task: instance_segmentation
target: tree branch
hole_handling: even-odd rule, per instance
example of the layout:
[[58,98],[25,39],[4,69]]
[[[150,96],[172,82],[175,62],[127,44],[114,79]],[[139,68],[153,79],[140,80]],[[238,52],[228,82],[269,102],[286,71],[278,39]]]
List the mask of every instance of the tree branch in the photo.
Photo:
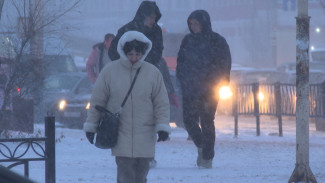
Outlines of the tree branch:
[[[23,0],[19,1],[15,0],[10,0],[11,4],[11,11],[16,10],[16,15],[12,17],[13,19],[18,18],[18,25],[13,21],[12,27],[8,27],[9,30],[16,30],[17,35],[11,33],[14,41],[16,41],[14,45],[10,45],[14,48],[15,55],[8,65],[10,69],[9,75],[5,89],[5,100],[9,100],[9,96],[16,91],[17,86],[21,88],[20,95],[32,95],[36,94],[36,98],[38,97],[37,92],[41,88],[40,84],[43,79],[42,64],[39,59],[34,59],[26,60],[24,54],[32,43],[34,38],[40,33],[42,37],[45,29],[49,32],[55,31],[57,26],[58,20],[76,7],[82,0],[62,1],[64,8],[60,10],[54,10],[51,6],[54,1],[52,0]],[[0,19],[4,1],[5,0],[0,0]],[[1,106],[0,113],[4,110],[5,110],[5,106]],[[48,6],[50,11],[48,11],[45,10]],[[0,115],[0,120],[2,120],[1,113]],[[44,17],[44,10],[46,14]]]
[[40,30],[48,26],[54,22],[62,17],[73,9],[79,4],[81,0],[77,0],[74,4],[67,9],[61,13],[53,17],[54,18],[50,20],[42,25],[37,29],[34,30]]

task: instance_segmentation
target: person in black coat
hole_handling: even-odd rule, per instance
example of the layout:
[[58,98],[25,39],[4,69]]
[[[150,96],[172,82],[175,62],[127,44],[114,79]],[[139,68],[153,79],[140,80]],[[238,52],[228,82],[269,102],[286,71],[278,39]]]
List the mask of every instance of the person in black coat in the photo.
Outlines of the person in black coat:
[[162,56],[163,46],[162,31],[160,27],[157,23],[161,17],[161,14],[159,9],[155,2],[151,1],[143,1],[140,5],[133,20],[120,28],[115,38],[112,42],[108,53],[111,60],[116,60],[120,57],[117,51],[117,46],[118,42],[121,37],[125,32],[133,30],[141,32],[152,41],[152,48],[145,60],[146,61],[157,66]]
[[144,34],[148,38],[152,41],[152,49],[144,60],[156,66],[161,72],[164,77],[164,80],[168,94],[169,100],[171,105],[178,107],[179,104],[177,94],[176,96],[175,91],[173,85],[170,85],[171,81],[168,69],[163,68],[166,64],[165,60],[162,57],[163,47],[163,43],[162,32],[161,27],[157,24],[162,15],[158,7],[154,1],[143,1],[140,5],[133,20],[120,28],[116,36],[113,40],[110,47],[108,52],[109,56],[112,61],[116,60],[120,57],[117,51],[117,44],[122,35],[126,32],[133,30],[138,31]]
[[183,99],[183,121],[188,132],[198,149],[197,166],[204,168],[212,168],[212,160],[214,156],[215,131],[214,122],[214,118],[219,98],[215,93],[221,85],[228,84],[229,82],[231,66],[231,57],[229,47],[224,37],[212,31],[209,13],[204,10],[196,10],[190,14],[187,21],[190,33],[186,35],[182,41],[179,52],[178,51],[176,74],[181,84]]

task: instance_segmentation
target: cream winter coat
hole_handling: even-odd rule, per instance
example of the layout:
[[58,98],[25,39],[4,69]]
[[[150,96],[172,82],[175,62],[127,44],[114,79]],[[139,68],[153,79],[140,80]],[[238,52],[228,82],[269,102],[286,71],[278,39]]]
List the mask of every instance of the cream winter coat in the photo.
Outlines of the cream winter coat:
[[[133,31],[129,31],[124,34],[119,41],[117,48],[121,58],[106,65],[101,72],[94,86],[91,99],[91,105],[84,128],[85,132],[95,132],[98,125],[100,114],[94,107],[96,105],[105,106],[109,111],[114,112],[118,111],[135,75],[137,69],[141,67],[139,74],[132,91],[121,113],[118,139],[118,143],[112,150],[112,155],[124,157],[154,157],[156,138],[157,131],[164,131],[170,133],[169,118],[169,104],[168,95],[160,71],[153,65],[143,60],[151,49],[151,42],[146,36],[139,32]],[[126,56],[122,48],[126,42],[131,41],[135,39],[149,44],[149,47],[146,51],[141,60],[132,65]]]

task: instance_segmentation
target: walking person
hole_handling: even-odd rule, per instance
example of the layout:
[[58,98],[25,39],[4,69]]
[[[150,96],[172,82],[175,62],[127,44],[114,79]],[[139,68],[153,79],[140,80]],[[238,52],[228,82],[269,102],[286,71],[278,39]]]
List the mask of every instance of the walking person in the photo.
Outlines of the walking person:
[[[158,7],[154,1],[143,1],[140,5],[133,20],[121,27],[113,40],[109,49],[108,53],[111,59],[111,60],[115,60],[121,57],[118,53],[118,43],[122,35],[126,32],[131,30],[138,31],[144,34],[147,38],[151,40],[152,44],[152,48],[144,60],[154,65],[159,69],[163,76],[165,85],[167,88],[170,104],[175,106],[178,108],[179,104],[177,94],[176,96],[175,91],[169,76],[168,68],[165,68],[166,62],[162,57],[163,45],[162,32],[161,27],[157,24],[162,15]],[[150,166],[155,168],[157,162],[154,158],[151,162]]]
[[132,30],[138,31],[143,33],[146,37],[150,39],[152,43],[152,49],[146,57],[145,61],[146,61],[154,65],[162,72],[167,89],[169,98],[171,104],[178,107],[178,99],[175,93],[173,86],[166,83],[171,83],[170,78],[165,76],[169,75],[168,69],[164,69],[164,65],[166,65],[166,61],[162,58],[163,46],[162,31],[160,26],[157,24],[159,20],[162,16],[158,7],[154,1],[143,1],[140,5],[133,20],[121,27],[112,42],[108,52],[109,56],[111,60],[115,60],[120,57],[117,51],[117,45],[120,38],[125,32]]
[[229,82],[231,66],[231,57],[229,47],[225,38],[217,33],[212,31],[210,17],[207,11],[203,10],[196,10],[190,14],[187,21],[190,33],[186,35],[182,41],[178,54],[176,71],[177,77],[181,84],[183,100],[183,118],[185,127],[194,143],[198,149],[197,166],[201,168],[212,168],[212,160],[214,156],[215,133],[214,118],[218,102],[218,96],[216,96],[214,91],[218,91],[218,87],[222,84],[228,84]]
[[[138,69],[140,69],[132,91],[126,102],[120,115],[118,138],[117,145],[112,148],[112,155],[116,157],[117,171],[117,183],[146,183],[146,179],[149,169],[149,162],[154,157],[156,141],[167,141],[171,130],[169,124],[169,105],[167,93],[162,76],[158,69],[151,64],[144,61],[152,46],[151,41],[142,33],[135,31],[127,31],[120,39],[118,43],[118,53],[121,55],[119,59],[105,66],[98,78],[94,86],[91,98],[91,105],[84,128],[88,140],[93,144],[94,135],[97,127],[100,114],[95,108],[96,105],[105,106],[109,111],[113,112],[118,111],[123,100]],[[158,140],[155,134],[158,133]]]
[[155,2],[151,1],[143,1],[140,5],[133,20],[120,28],[117,33],[115,38],[112,42],[108,53],[111,60],[115,60],[120,58],[117,47],[119,40],[124,33],[128,31],[134,30],[143,33],[152,43],[152,48],[146,57],[145,61],[146,61],[154,65],[158,64],[162,56],[163,46],[162,31],[160,27],[157,23],[161,17],[161,14],[159,9]]
[[88,76],[92,83],[95,83],[96,80],[99,74],[99,73],[102,69],[107,63],[111,62],[111,60],[108,55],[108,51],[110,47],[112,41],[115,37],[113,34],[107,33],[104,38],[104,41],[100,43],[95,44],[93,47],[92,53],[88,59],[86,66],[86,71],[87,69]]

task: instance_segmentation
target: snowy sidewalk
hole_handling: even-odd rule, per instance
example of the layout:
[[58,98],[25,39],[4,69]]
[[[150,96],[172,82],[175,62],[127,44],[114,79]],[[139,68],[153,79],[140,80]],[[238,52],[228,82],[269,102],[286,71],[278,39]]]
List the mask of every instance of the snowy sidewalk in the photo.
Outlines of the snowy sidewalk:
[[[232,117],[224,116],[216,116],[216,133],[217,131],[215,150],[216,151],[212,169],[197,169],[196,164],[197,150],[191,141],[187,141],[187,133],[184,129],[178,128],[173,129],[170,141],[157,144],[156,151],[156,159],[158,163],[156,168],[150,170],[148,177],[148,183],[242,183],[262,182],[267,183],[282,183],[288,181],[294,169],[295,163],[295,123],[294,119],[283,119],[283,131],[284,137],[278,137],[276,134],[278,130],[276,118],[267,117],[261,116],[261,136],[256,138],[255,123],[255,118],[251,117],[239,117],[239,134],[238,138],[234,138],[234,132],[233,128],[234,124]],[[56,128],[56,136],[58,140],[56,147],[56,183],[112,183],[116,182],[116,170],[115,159],[111,155],[110,150],[101,150],[88,143],[86,139],[83,131],[63,128]],[[319,183],[325,182],[325,132],[316,132],[313,122],[310,126],[310,167],[316,178]],[[38,182],[44,182],[44,163],[30,163],[30,177]]]

